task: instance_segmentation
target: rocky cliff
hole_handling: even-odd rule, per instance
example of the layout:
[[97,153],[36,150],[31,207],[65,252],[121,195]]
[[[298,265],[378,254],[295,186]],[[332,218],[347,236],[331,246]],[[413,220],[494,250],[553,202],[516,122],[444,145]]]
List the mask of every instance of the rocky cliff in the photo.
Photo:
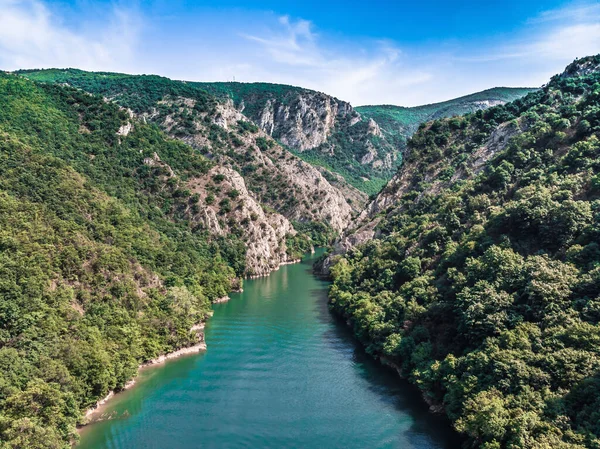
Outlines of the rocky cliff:
[[[338,232],[346,228],[354,215],[364,207],[367,196],[351,186],[342,178],[321,167],[311,165],[290,152],[243,114],[244,107],[235,107],[232,100],[222,97],[218,99],[191,83],[179,82],[156,76],[134,76],[105,73],[99,74],[73,70],[51,70],[36,72],[26,72],[26,76],[74,86],[89,92],[103,95],[107,101],[117,103],[129,113],[129,121],[119,127],[118,136],[127,136],[135,127],[136,120],[156,125],[172,137],[191,146],[215,165],[209,175],[199,172],[177,182],[177,188],[194,193],[195,200],[187,205],[184,212],[197,231],[206,230],[218,236],[234,234],[242,240],[246,247],[246,274],[253,276],[267,273],[292,257],[292,253],[286,244],[287,237],[296,235],[292,222],[297,221],[304,224],[321,223]],[[305,142],[317,143],[321,133],[327,134],[348,108],[348,104],[327,103],[323,95],[324,126],[314,121],[311,131],[315,136],[306,136]],[[317,114],[307,103],[279,110],[281,114],[295,115],[306,124]],[[162,182],[176,183],[169,176],[170,168],[165,165]],[[149,157],[148,164],[164,164]],[[221,181],[214,182],[211,176]]]
[[600,54],[595,56],[590,56],[579,59],[577,59],[566,67],[562,74],[558,75],[558,77],[563,78],[574,78],[589,75],[596,73],[600,70]]
[[[183,128],[185,121],[192,117],[195,104],[192,99],[179,97],[162,99],[158,107],[143,115],[149,120],[156,122],[169,133],[194,147],[220,165],[235,170],[243,176],[251,193],[257,201],[270,207],[290,220],[305,222],[313,221],[326,223],[339,232],[347,227],[353,217],[364,205],[366,197],[341,179],[302,160],[288,151],[250,121],[228,101],[217,104],[213,114],[197,114],[187,125],[191,130]],[[336,187],[327,180],[335,180]]]
[[191,221],[202,225],[212,233],[223,236],[231,234],[238,236],[246,245],[246,275],[251,276],[263,276],[278,268],[281,264],[290,262],[294,259],[287,252],[286,237],[297,234],[290,222],[283,216],[275,212],[265,211],[249,192],[242,176],[232,169],[216,165],[205,177],[189,179],[187,186],[195,196],[195,202],[191,204],[188,213]]
[[256,119],[257,124],[267,133],[289,147],[302,151],[313,149],[318,147],[326,142],[336,128],[344,124],[351,126],[360,121],[360,115],[354,111],[350,104],[318,92],[307,91],[282,99],[268,99],[260,111],[260,115]]
[[366,192],[375,193],[392,174],[400,160],[399,149],[393,142],[388,142],[375,121],[363,118],[349,103],[323,93],[291,86],[261,83],[194,83],[222,99],[232,100],[236,108],[254,122],[266,133],[307,161],[329,167],[340,174],[354,186]]

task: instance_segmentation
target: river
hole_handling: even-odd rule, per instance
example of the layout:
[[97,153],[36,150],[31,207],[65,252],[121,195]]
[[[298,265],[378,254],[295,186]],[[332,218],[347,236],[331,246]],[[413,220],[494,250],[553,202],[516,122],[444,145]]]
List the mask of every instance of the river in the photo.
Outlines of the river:
[[453,449],[461,446],[445,419],[430,414],[416,391],[392,372],[372,360],[355,341],[347,328],[328,312],[326,301],[327,283],[312,276],[311,265],[315,256],[310,256],[300,264],[284,266],[269,277],[245,281],[243,293],[232,293],[230,302],[214,305],[214,316],[206,326],[207,353],[169,361],[163,366],[142,370],[135,387],[115,396],[103,411],[113,418],[83,428],[78,449],[185,449],[208,448],[364,448]]

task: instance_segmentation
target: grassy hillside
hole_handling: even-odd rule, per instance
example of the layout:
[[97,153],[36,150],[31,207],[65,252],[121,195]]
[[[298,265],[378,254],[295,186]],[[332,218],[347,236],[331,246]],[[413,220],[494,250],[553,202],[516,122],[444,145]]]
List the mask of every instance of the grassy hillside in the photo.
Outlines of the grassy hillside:
[[[96,96],[68,87],[37,83],[18,76],[1,73],[0,78],[0,291],[0,438],[3,448],[68,448],[82,412],[113,389],[120,389],[137,371],[138,364],[165,352],[196,343],[196,334],[189,329],[208,315],[211,301],[228,293],[236,276],[242,273],[245,247],[233,235],[218,239],[191,227],[184,213],[192,198],[180,187],[186,178],[207,172],[213,164],[184,144],[167,138],[157,127],[137,122],[128,136],[118,131],[131,120],[126,112]],[[156,154],[174,170],[170,176],[144,162]]]
[[[350,321],[357,335],[371,353],[396,366],[413,383],[418,386],[429,403],[444,411],[467,440],[466,448],[596,448],[600,446],[600,184],[600,73],[592,72],[579,77],[576,66],[568,68],[575,76],[555,77],[545,88],[509,104],[461,117],[433,121],[421,127],[410,143],[404,166],[377,199],[369,220],[377,224],[380,236],[349,251],[332,267],[331,308]],[[575,62],[580,65],[600,57]]]

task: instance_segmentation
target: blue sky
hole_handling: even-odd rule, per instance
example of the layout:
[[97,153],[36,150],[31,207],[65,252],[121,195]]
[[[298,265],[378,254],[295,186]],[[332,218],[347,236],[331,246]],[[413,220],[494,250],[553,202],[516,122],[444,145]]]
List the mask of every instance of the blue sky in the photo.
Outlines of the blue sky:
[[0,68],[78,67],[84,69],[158,74],[178,79],[215,81],[263,81],[298,85],[326,92],[357,105],[382,104],[416,105],[444,100],[495,86],[539,86],[575,58],[600,52],[600,2],[587,0],[421,1],[290,1],[286,0],[249,2],[231,0],[207,1],[160,0],[152,1],[100,1],[0,0]]

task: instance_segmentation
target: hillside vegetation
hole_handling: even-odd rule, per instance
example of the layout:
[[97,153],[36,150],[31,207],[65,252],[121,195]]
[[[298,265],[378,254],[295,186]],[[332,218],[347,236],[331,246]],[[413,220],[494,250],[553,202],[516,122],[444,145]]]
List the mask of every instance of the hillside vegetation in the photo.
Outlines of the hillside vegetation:
[[443,102],[413,107],[406,107],[391,105],[360,106],[355,108],[363,117],[373,119],[380,127],[385,137],[399,147],[404,148],[408,139],[416,132],[420,124],[432,120],[464,115],[513,101],[537,90],[533,88],[513,88],[499,87],[489,89],[479,92]]
[[490,448],[600,448],[600,72],[600,55],[576,61],[542,89],[513,102],[461,117],[437,120],[422,125],[409,144],[404,166],[368,208],[356,232],[375,226],[374,239],[354,247],[338,259],[331,270],[334,281],[330,291],[331,309],[348,319],[368,351],[395,367],[421,390],[433,409],[443,410],[466,439],[466,447]]
[[[496,88],[441,103],[409,108],[388,105],[351,108],[350,104],[328,95],[299,87],[268,83],[210,82],[182,82],[154,75],[131,75],[103,72],[86,72],[75,69],[50,69],[46,70],[24,70],[19,72],[36,81],[64,83],[104,96],[138,114],[151,114],[148,118],[156,122],[168,116],[178,122],[173,136],[192,142],[189,136],[198,134],[197,116],[201,115],[203,119],[200,127],[209,127],[204,135],[218,145],[219,132],[217,123],[211,123],[211,118],[218,117],[222,105],[240,112],[269,136],[274,138],[287,150],[312,165],[341,175],[352,186],[368,194],[376,194],[393,175],[401,163],[407,140],[423,122],[438,118],[464,114],[514,100],[536,89],[516,88]],[[174,104],[171,100],[185,98],[195,103],[192,108]],[[174,106],[184,107],[178,117],[173,116]],[[263,181],[259,180],[251,185],[260,185]]]
[[[21,77],[2,73],[0,77],[0,324],[0,439],[2,448],[67,448],[74,435],[75,426],[84,411],[113,389],[119,389],[136,374],[139,364],[160,354],[196,343],[197,335],[189,329],[207,317],[211,301],[227,294],[244,272],[245,245],[234,235],[215,237],[189,224],[186,213],[194,199],[183,186],[186,179],[207,174],[214,164],[188,146],[166,137],[156,126],[136,123],[128,134],[122,128],[131,124],[129,114],[101,98],[69,87],[31,82]],[[171,173],[147,162],[158,158],[169,164]]]
[[157,76],[135,75],[83,71],[74,69],[58,70],[22,71],[23,76],[39,81],[66,84],[103,96],[130,110],[144,120],[156,124],[171,136],[187,143],[218,164],[233,169],[242,175],[255,200],[282,214],[288,219],[305,223],[319,223],[328,225],[338,232],[348,224],[352,214],[363,207],[366,196],[346,183],[336,179],[334,187],[328,180],[336,177],[331,173],[323,173],[295,156],[280,145],[230,104],[218,100],[195,83],[188,83]]

